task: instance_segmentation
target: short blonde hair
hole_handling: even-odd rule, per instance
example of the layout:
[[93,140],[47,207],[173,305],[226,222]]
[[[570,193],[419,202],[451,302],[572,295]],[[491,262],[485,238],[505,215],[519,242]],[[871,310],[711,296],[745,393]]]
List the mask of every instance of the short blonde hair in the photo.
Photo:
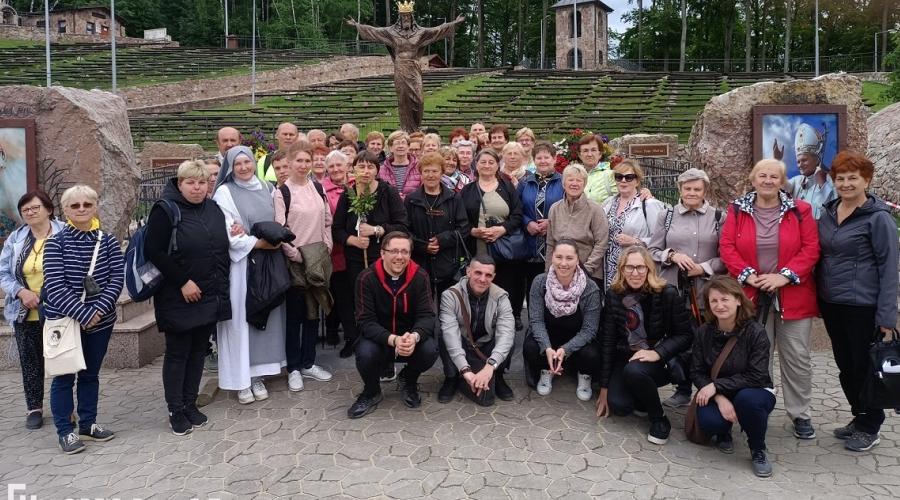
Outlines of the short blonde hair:
[[[96,191],[88,185],[81,184],[77,184],[63,191],[60,202],[63,207],[64,208],[68,207],[73,199],[82,198],[92,202],[96,205],[99,197]],[[204,172],[204,177],[208,179],[208,174]]]
[[395,141],[400,140],[405,140],[408,144],[410,141],[410,137],[408,133],[402,130],[398,130],[391,133],[387,138],[386,142],[388,147],[391,147]]
[[588,176],[587,171],[584,166],[578,163],[571,163],[565,167],[562,174],[562,179],[564,180],[570,176],[576,175],[580,177],[584,180],[587,180]]
[[666,280],[658,276],[656,265],[647,249],[639,245],[634,245],[623,249],[617,262],[616,273],[610,286],[614,293],[623,293],[629,288],[627,284],[624,268],[629,256],[633,254],[638,254],[642,257],[644,264],[648,269],[646,276],[646,280],[640,291],[645,292],[658,293],[662,291],[666,284]]
[[515,136],[517,140],[524,136],[527,136],[536,141],[536,137],[532,129],[527,127],[523,127],[517,131]]
[[441,144],[441,138],[438,134],[434,133],[429,133],[424,136],[423,143],[423,147],[425,142],[431,141],[435,141],[440,148]]
[[379,140],[383,143],[385,141],[385,137],[384,134],[379,131],[371,131],[373,132],[369,132],[366,136],[366,144],[374,140]]
[[511,152],[517,152],[524,157],[527,156],[523,146],[517,142],[507,142],[503,148],[501,154],[504,155]]
[[418,163],[418,168],[421,173],[426,167],[432,166],[437,167],[442,173],[444,164],[444,159],[442,155],[438,152],[429,152],[422,156]]
[[177,170],[176,176],[179,182],[185,179],[191,178],[207,180],[209,179],[209,174],[206,168],[206,163],[201,160],[189,160],[181,163]]
[[625,159],[613,168],[613,173],[626,174],[629,169],[637,176],[638,186],[642,184],[645,177],[643,170],[638,162],[633,159]]
[[751,170],[748,179],[752,184],[754,178],[761,169],[766,168],[775,168],[781,177],[781,181],[782,186],[787,183],[786,170],[786,166],[782,161],[774,159],[763,159],[756,163]]

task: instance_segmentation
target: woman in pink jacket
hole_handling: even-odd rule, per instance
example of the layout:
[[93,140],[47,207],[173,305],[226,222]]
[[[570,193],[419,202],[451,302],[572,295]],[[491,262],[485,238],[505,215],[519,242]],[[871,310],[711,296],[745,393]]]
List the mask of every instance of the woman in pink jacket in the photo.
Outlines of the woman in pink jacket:
[[401,199],[405,199],[407,195],[418,190],[421,184],[421,175],[418,168],[417,158],[410,153],[409,142],[409,136],[406,132],[398,130],[390,134],[387,139],[387,146],[390,152],[378,171],[378,178],[396,188],[400,195]]
[[820,256],[817,226],[810,204],[792,198],[782,189],[786,182],[785,166],[781,161],[768,159],[759,162],[751,169],[750,180],[753,190],[734,201],[723,226],[720,244],[720,257],[728,270],[743,286],[748,297],[756,303],[760,321],[765,325],[770,345],[769,372],[773,370],[772,352],[777,344],[779,353],[782,387],[786,411],[793,422],[794,436],[800,439],[814,439],[816,434],[809,415],[812,382],[812,371],[810,355],[810,335],[812,318],[818,315],[813,269]]

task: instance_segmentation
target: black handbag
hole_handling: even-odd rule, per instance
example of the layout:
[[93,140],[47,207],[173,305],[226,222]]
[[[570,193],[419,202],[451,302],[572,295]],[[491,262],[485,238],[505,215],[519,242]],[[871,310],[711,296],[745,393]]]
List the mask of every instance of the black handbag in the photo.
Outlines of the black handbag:
[[517,229],[504,235],[488,245],[491,256],[498,262],[526,261],[531,255],[524,233],[519,227]]
[[865,405],[872,408],[891,409],[900,407],[900,373],[893,373],[889,370],[893,367],[900,371],[900,334],[896,328],[886,339],[877,329],[875,339],[869,350],[869,356],[872,364],[870,373],[863,385],[861,398]]

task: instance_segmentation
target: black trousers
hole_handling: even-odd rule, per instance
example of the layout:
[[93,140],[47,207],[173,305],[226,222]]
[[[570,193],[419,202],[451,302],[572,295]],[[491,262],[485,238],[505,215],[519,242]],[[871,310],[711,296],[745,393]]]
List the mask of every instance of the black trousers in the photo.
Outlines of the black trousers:
[[496,267],[494,284],[507,291],[513,312],[515,318],[521,318],[522,309],[526,293],[525,290],[525,275],[522,271],[522,267],[526,265],[524,262],[497,262]]
[[872,371],[871,361],[868,354],[870,344],[874,337],[876,307],[852,306],[820,302],[820,309],[827,332],[831,340],[834,357],[839,370],[839,380],[843,391],[851,407],[854,426],[861,431],[873,434],[878,432],[885,419],[885,412],[881,409],[868,407],[861,397],[863,383]]
[[334,301],[334,305],[330,313],[326,319],[326,327],[329,332],[336,332],[339,325],[343,327],[345,341],[353,341],[357,335],[357,330],[354,315],[354,285],[351,281],[349,271],[345,271],[333,272],[330,279],[330,288]]
[[364,384],[364,395],[371,397],[381,392],[379,378],[389,363],[397,362],[406,364],[404,375],[409,383],[416,383],[419,376],[433,366],[438,357],[438,351],[437,342],[432,337],[422,337],[411,356],[395,356],[394,348],[385,344],[379,344],[361,336],[357,341],[355,349],[356,361],[356,366]]
[[619,416],[626,416],[637,410],[646,412],[650,418],[658,418],[665,415],[659,397],[658,388],[671,382],[664,360],[652,363],[635,361],[628,362],[623,360],[614,366],[609,384],[607,398],[608,404],[612,413]]
[[27,409],[34,410],[42,409],[44,396],[44,361],[42,351],[42,337],[43,321],[26,321],[22,323],[14,323],[14,332],[17,345]]
[[[595,342],[590,342],[574,353],[567,353],[564,362],[564,369],[590,375],[594,378],[602,360],[599,345]],[[538,343],[529,331],[523,342],[523,356],[530,378],[525,378],[533,387],[538,379],[539,369],[549,369],[545,352],[542,351]],[[560,347],[572,338],[575,334],[548,332],[550,338],[551,346],[555,349]]]
[[169,412],[181,411],[185,406],[195,404],[198,396],[200,382],[202,377],[208,339],[211,334],[216,328],[215,322],[182,332],[165,334],[166,347],[162,374],[165,398]]

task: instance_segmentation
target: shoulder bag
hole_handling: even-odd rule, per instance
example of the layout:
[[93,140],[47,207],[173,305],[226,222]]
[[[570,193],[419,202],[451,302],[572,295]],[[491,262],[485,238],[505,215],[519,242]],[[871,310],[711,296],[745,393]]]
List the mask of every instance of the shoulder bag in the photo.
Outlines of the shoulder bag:
[[[82,349],[81,332],[81,326],[78,321],[73,318],[67,316],[59,319],[46,319],[43,326],[43,344],[44,366],[45,373],[50,376],[73,374],[86,369],[86,365]],[[99,231],[88,272],[84,281],[89,282],[94,272],[103,235],[103,231]],[[86,289],[82,291],[81,302],[83,303],[86,297]]]
[[[686,412],[684,421],[685,429],[685,433],[688,440],[694,443],[704,445],[709,444],[709,438],[702,430],[697,419],[697,410],[698,406],[695,393]],[[722,350],[715,361],[710,374],[712,380],[715,381],[721,368],[733,349],[739,337],[736,335],[727,340]],[[712,400],[706,404],[715,404]]]
[[900,334],[895,328],[887,339],[883,337],[880,331],[876,331],[874,341],[869,350],[871,366],[866,376],[861,393],[861,398],[867,407],[885,409],[900,408]]

